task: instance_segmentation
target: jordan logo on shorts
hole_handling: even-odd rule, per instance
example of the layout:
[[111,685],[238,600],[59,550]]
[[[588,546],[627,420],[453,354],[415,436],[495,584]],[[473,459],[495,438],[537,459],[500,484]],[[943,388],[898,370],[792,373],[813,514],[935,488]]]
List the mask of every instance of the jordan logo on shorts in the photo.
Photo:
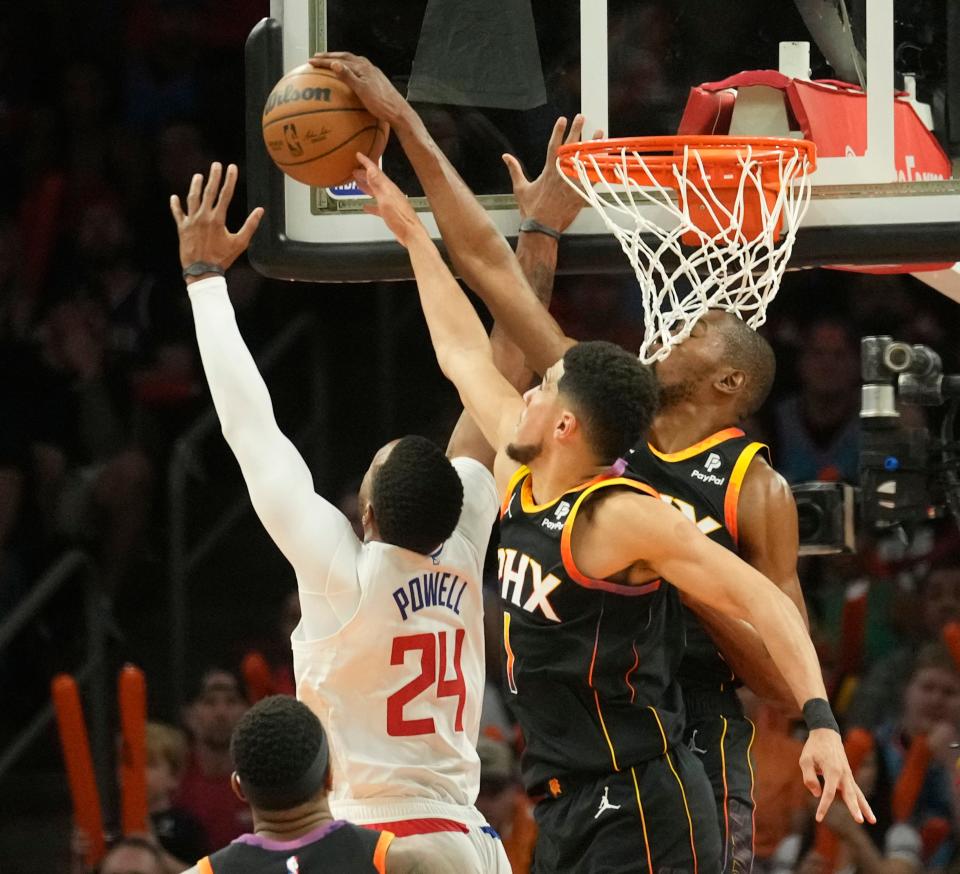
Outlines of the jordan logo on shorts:
[[696,744],[696,735],[698,730],[694,730],[689,743],[689,747],[690,751],[696,754],[703,755],[707,752],[705,749],[698,748]]
[[617,805],[611,804],[608,798],[608,794],[609,790],[608,786],[605,786],[603,795],[601,799],[598,811],[595,815],[594,820],[598,819],[601,814],[608,809],[613,810],[617,810],[621,809],[621,805]]

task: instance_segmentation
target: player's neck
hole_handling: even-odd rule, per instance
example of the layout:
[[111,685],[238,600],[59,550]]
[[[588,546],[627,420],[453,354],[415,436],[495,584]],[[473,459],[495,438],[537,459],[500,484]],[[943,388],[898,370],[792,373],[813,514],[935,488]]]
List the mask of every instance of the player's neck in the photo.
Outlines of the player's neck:
[[671,453],[683,450],[718,432],[731,427],[739,427],[739,420],[729,408],[693,403],[678,403],[659,413],[655,418],[649,434],[649,440],[661,452]]
[[328,823],[333,822],[334,818],[325,797],[321,800],[314,800],[286,811],[263,811],[253,808],[254,832],[258,836],[274,840],[287,841],[296,840]]
[[532,475],[531,484],[535,503],[540,504],[550,503],[565,493],[607,471],[609,467],[597,464],[595,459],[582,453],[560,455],[555,453],[549,456],[542,456],[530,465]]

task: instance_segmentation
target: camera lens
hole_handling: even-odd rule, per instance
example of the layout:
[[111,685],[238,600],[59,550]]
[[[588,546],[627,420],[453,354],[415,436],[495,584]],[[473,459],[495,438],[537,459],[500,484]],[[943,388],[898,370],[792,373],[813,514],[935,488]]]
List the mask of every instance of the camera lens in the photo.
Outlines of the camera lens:
[[811,501],[798,499],[797,504],[799,536],[801,543],[815,539],[821,530],[824,519],[824,510],[820,505]]

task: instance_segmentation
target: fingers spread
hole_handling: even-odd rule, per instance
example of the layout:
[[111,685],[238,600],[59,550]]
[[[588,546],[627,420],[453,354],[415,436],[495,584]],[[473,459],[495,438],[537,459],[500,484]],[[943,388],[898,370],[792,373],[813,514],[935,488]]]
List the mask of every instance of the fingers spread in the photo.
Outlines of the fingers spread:
[[816,815],[817,822],[821,822],[825,816],[835,796],[837,787],[837,781],[835,776],[825,777],[823,789]]
[[801,758],[800,765],[804,784],[814,797],[820,797],[822,788],[814,767],[810,760],[805,758]]
[[238,175],[238,169],[236,165],[231,163],[227,168],[224,184],[220,192],[216,203],[215,212],[218,219],[225,222],[227,210],[232,199]]
[[253,235],[256,232],[264,213],[263,207],[256,207],[250,214],[236,235],[238,239],[242,244],[244,248],[248,245]]
[[175,194],[170,197],[170,209],[174,219],[178,226],[184,221],[184,215],[179,198],[179,197]]
[[515,190],[527,182],[521,166],[518,160],[512,155],[508,154],[504,154],[502,158],[508,170],[511,180],[512,185]]
[[567,143],[580,142],[582,139],[583,128],[586,121],[585,115],[577,114],[575,117],[571,126],[570,131],[565,141]]
[[194,213],[199,206],[200,198],[200,194],[203,178],[201,174],[194,174],[192,178],[189,190],[187,196],[187,209],[190,214]]
[[222,173],[222,165],[218,162],[213,162],[210,169],[210,173],[205,187],[203,192],[202,207],[209,210],[213,209],[216,196],[219,190]]
[[547,151],[548,155],[553,155],[559,147],[563,140],[564,133],[567,127],[567,121],[565,117],[559,117],[555,123],[548,142]]

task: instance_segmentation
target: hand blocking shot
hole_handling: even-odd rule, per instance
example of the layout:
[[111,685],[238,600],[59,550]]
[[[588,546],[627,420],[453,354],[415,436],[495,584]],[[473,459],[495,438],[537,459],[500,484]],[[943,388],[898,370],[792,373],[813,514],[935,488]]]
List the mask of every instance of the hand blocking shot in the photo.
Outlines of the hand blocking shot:
[[[638,479],[622,476],[618,461],[648,431],[656,406],[657,387],[651,371],[622,349],[598,342],[576,344],[548,369],[541,384],[521,397],[495,373],[484,328],[406,198],[373,163],[358,157],[364,167],[357,181],[376,201],[374,208],[410,255],[439,364],[498,453],[494,469],[502,498],[500,570],[504,610],[504,647],[508,688],[527,743],[523,766],[528,792],[541,795],[536,871],[563,870],[592,855],[609,870],[632,870],[639,853],[651,868],[719,870],[721,849],[712,792],[702,768],[681,742],[683,719],[675,683],[683,633],[678,593],[690,594],[709,608],[754,626],[805,716],[810,733],[800,761],[803,781],[820,802],[816,816],[821,820],[838,792],[857,822],[874,818],[849,769],[813,648],[797,606],[768,579],[706,536]],[[313,59],[346,78],[369,110],[391,124],[439,216],[427,178],[431,160],[450,190],[463,185],[427,135],[419,119],[381,74],[366,61],[341,53]],[[458,234],[503,253],[506,243],[481,210],[442,230],[447,244]],[[627,802],[609,825],[569,826],[595,807],[605,787],[613,794]],[[525,283],[516,262],[503,270],[521,288]]]

